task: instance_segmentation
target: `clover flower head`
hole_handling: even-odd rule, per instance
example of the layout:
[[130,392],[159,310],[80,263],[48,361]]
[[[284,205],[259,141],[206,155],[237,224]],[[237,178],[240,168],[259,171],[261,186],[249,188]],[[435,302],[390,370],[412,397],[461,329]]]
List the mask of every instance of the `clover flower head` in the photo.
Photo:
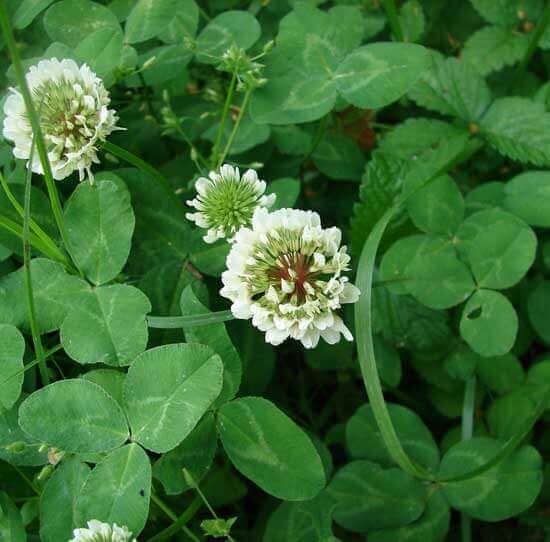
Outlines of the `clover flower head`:
[[[115,130],[120,129],[115,125],[118,119],[114,110],[109,109],[110,97],[101,80],[86,64],[79,67],[73,60],[53,58],[49,60],[43,60],[28,70],[26,78],[35,108],[38,114],[54,178],[61,181],[77,169],[81,182],[87,176],[92,180],[91,165],[99,162],[97,155],[98,144]],[[30,160],[33,134],[23,97],[18,90],[12,88],[4,106],[5,119],[3,127],[3,136],[14,143],[13,153],[16,158]],[[38,153],[34,152],[32,163],[27,165],[36,173],[44,174]]]
[[87,528],[81,528],[73,530],[73,538],[68,542],[137,542],[136,539],[132,539],[131,534],[125,526],[119,527],[116,523],[112,525],[95,520],[91,520],[87,522]]
[[337,227],[322,229],[319,215],[315,212],[290,209],[283,209],[270,213],[262,207],[255,211],[251,227],[239,229],[227,259],[227,269],[222,275],[223,287],[219,293],[232,301],[232,314],[239,319],[252,319],[252,324],[266,334],[266,341],[276,346],[290,337],[301,342],[307,348],[314,348],[321,337],[329,344],[337,344],[342,334],[348,342],[354,339],[337,312],[343,304],[357,301],[360,291],[342,274],[349,269],[350,258],[345,246],[341,246],[341,232]]
[[275,201],[275,194],[265,195],[266,183],[258,178],[257,172],[251,168],[241,176],[238,168],[227,165],[223,165],[218,172],[213,171],[209,173],[209,178],[200,177],[195,184],[197,197],[186,202],[197,211],[193,213],[187,213],[186,217],[198,226],[207,230],[207,234],[203,238],[206,243],[213,243],[218,239],[227,238],[230,242],[241,227],[250,225],[255,209],[263,207],[270,207]]

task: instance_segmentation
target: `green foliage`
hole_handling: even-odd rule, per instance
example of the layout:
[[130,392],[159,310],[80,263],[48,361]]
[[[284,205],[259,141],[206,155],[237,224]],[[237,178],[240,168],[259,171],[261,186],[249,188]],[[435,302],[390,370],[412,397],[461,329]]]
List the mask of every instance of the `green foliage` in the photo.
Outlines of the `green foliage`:
[[[127,527],[138,540],[212,540],[282,542],[447,542],[458,540],[546,540],[549,531],[548,508],[550,373],[550,96],[549,91],[550,7],[542,0],[263,1],[251,0],[0,0],[3,129],[0,151],[0,541],[64,542],[92,519]],[[276,347],[266,341],[266,327],[283,328],[282,319],[269,320],[258,304],[248,320],[247,308],[258,296],[231,304],[219,292],[232,278],[223,274],[232,259],[243,258],[242,276],[248,276],[251,252],[236,254],[234,241],[203,242],[204,231],[185,216],[202,180],[224,163],[257,173],[276,200],[269,211],[294,208],[319,213],[323,228],[337,227],[352,259],[343,274],[362,291],[357,304],[336,309],[354,339],[307,349],[291,338]],[[18,105],[17,122],[10,113],[29,67],[54,57],[86,64],[104,84],[109,103],[91,125],[73,111],[94,109],[103,98],[87,87],[85,103],[65,102],[59,117],[61,141],[27,128],[33,113]],[[82,180],[74,172],[60,182],[38,172],[38,155],[30,178],[23,151],[12,152],[14,130],[27,149],[44,144],[51,163],[61,148],[75,159],[90,157],[92,175]],[[310,256],[295,262],[294,255],[266,273],[277,287],[288,261],[297,264],[297,302],[325,276]],[[104,139],[94,133],[111,108],[119,128]],[[52,101],[33,103],[38,123]],[[89,137],[87,149],[70,147],[76,135]],[[315,316],[320,329],[331,324]]]
[[[160,347],[144,352],[132,363],[124,384],[124,398],[133,439],[148,449],[158,452],[166,452],[174,448],[190,433],[221,391],[223,366],[220,357],[210,348],[202,345],[184,344],[175,344]],[[151,371],[156,372],[156,378],[150,379]]]
[[268,492],[282,499],[292,501],[308,500],[318,494],[325,484],[325,476],[319,455],[307,435],[273,404],[264,399],[249,397],[235,400],[222,406],[218,415],[218,429],[224,448],[234,464],[242,473]]

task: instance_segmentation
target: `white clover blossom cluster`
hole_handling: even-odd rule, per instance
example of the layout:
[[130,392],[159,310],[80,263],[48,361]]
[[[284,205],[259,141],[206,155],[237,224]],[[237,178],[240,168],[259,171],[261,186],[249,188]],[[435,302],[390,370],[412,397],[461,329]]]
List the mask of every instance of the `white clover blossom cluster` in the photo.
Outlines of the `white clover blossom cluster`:
[[119,527],[116,523],[112,525],[95,520],[91,520],[87,522],[87,528],[81,528],[73,530],[73,538],[68,542],[137,542],[137,540],[132,538],[132,535],[125,526]]
[[318,213],[293,209],[283,209],[270,213],[263,207],[255,211],[251,226],[241,228],[236,235],[227,259],[227,269],[222,275],[223,287],[219,293],[232,301],[232,314],[239,319],[252,319],[252,325],[265,332],[266,341],[274,345],[280,344],[290,337],[301,342],[307,348],[314,348],[322,337],[329,344],[336,344],[342,335],[348,342],[354,339],[337,312],[343,304],[356,302],[361,292],[342,274],[349,270],[350,257],[345,246],[341,246],[341,231],[335,227],[323,229]]
[[188,205],[196,209],[195,213],[187,213],[186,217],[200,227],[208,231],[203,238],[206,243],[213,243],[219,239],[226,238],[231,242],[239,229],[250,224],[255,210],[261,207],[270,207],[275,201],[275,194],[265,195],[266,183],[258,178],[257,172],[250,168],[241,177],[239,169],[226,164],[222,166],[218,172],[211,171],[208,178],[202,177],[197,180],[195,184],[197,195],[194,199],[187,201]]
[[[41,129],[43,134],[54,179],[59,180],[64,179],[76,170],[81,181],[88,177],[92,180],[91,165],[99,162],[97,155],[98,144],[106,139],[108,135],[118,128],[116,124],[118,119],[114,110],[109,109],[110,97],[101,80],[87,65],[78,66],[72,59],[53,59],[40,61],[36,66],[32,66],[26,74],[26,78],[35,108],[39,116]],[[5,116],[3,130],[4,137],[15,144],[13,152],[16,158],[30,160],[33,134],[23,97],[18,90],[12,88],[4,106]],[[32,163],[27,165],[36,173],[44,174],[38,153],[34,153]]]

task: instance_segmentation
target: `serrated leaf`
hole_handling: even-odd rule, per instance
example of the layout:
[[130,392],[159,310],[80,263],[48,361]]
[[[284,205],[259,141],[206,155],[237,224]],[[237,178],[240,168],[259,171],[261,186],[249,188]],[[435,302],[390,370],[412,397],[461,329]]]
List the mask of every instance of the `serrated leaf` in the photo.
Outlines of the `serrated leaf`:
[[473,122],[479,120],[491,103],[491,94],[488,86],[483,79],[467,62],[452,58],[443,58],[440,54],[432,53],[430,68],[423,73],[418,81],[409,92],[409,96],[419,105],[442,114],[458,117],[467,122]]
[[[366,169],[359,192],[359,202],[354,205],[354,214],[351,220],[351,228],[352,248],[355,253],[359,253],[365,240],[376,223],[386,210],[391,206],[402,189],[403,180],[407,171],[407,163],[403,160],[377,151],[373,156]],[[407,216],[405,212],[400,212],[389,226],[390,236],[392,231],[396,234],[407,223]]]
[[463,61],[468,63],[477,71],[482,75],[486,75],[490,73],[501,69],[505,66],[512,65],[522,59],[527,50],[529,42],[529,36],[515,31],[513,29],[499,26],[486,26],[472,35],[467,41],[462,51],[461,57]]
[[495,100],[480,123],[481,131],[492,145],[501,153],[514,160],[524,163],[532,163],[539,166],[550,166],[550,113],[547,113],[544,105],[526,98],[514,97],[508,97]]
[[540,16],[543,4],[542,0],[470,0],[474,7],[485,20],[490,23],[503,26],[513,26],[525,20],[534,21]]

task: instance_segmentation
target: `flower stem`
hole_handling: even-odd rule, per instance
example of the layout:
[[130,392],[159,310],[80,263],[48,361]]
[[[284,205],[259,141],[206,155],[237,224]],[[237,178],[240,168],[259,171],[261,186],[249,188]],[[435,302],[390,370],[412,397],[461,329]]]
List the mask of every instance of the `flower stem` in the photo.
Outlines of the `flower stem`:
[[546,5],[533,33],[531,34],[531,38],[529,42],[528,48],[521,62],[518,67],[518,72],[522,71],[526,68],[535,52],[539,42],[550,20],[550,0],[547,0]]
[[160,329],[176,329],[184,327],[195,327],[233,320],[234,318],[230,310],[222,311],[193,315],[170,317],[172,316],[148,316],[147,321],[148,327]]
[[404,36],[399,19],[396,7],[395,0],[382,0],[382,4],[385,10],[394,36],[397,41],[404,41]]
[[35,109],[26,79],[22,64],[8,16],[5,4],[5,0],[0,0],[0,24],[12,62],[19,88],[25,103],[25,105],[34,136],[36,140],[36,145],[44,173],[44,177],[51,206],[54,217],[66,250],[69,252],[69,245],[67,241],[64,225],[62,207],[52,173],[40,124],[38,115]]
[[[474,374],[466,383],[463,403],[462,416],[462,441],[472,439],[473,434],[476,386],[476,378]],[[463,512],[461,514],[461,530],[462,542],[472,542],[471,519],[469,515]]]
[[325,134],[330,114],[328,114],[321,118],[319,123],[313,140],[311,145],[305,154],[302,160],[303,165],[312,155],[315,151],[322,140]]
[[[28,314],[34,348],[38,362],[41,379],[43,385],[48,385],[50,381],[47,367],[45,354],[41,339],[40,331],[37,323],[35,309],[32,282],[32,275],[30,266],[31,260],[31,246],[29,241],[30,233],[30,215],[31,189],[32,169],[28,168],[26,177],[24,203],[23,240],[24,279],[27,298]],[[31,144],[30,161],[32,162],[34,153],[36,134]]]
[[229,87],[227,93],[216,137],[213,147],[212,152],[211,162],[213,167],[218,163],[218,157],[219,149],[224,131],[226,119],[228,115],[232,101],[237,79],[237,73],[233,72]]
[[145,174],[153,179],[166,193],[166,194],[180,206],[180,203],[168,181],[158,170],[131,152],[108,141],[104,141],[102,147],[105,151],[127,162],[140,170]]
[[246,92],[238,115],[226,145],[222,153],[220,158],[217,163],[217,167],[221,166],[230,150],[242,119],[247,108],[251,93],[252,93],[253,87],[250,87]]
[[[54,259],[64,264],[65,266],[70,268],[72,265],[63,252],[58,247],[54,241],[31,217],[30,220],[30,227],[33,233],[48,247],[52,254],[55,254]],[[16,199],[5,178],[0,171],[0,183],[8,199],[18,214],[24,219],[24,209]]]
[[195,542],[199,542],[199,539],[186,527],[186,523],[190,521],[195,514],[200,508],[202,504],[201,499],[197,497],[191,503],[179,517],[173,512],[169,506],[165,503],[153,492],[151,494],[151,499],[173,522],[171,525],[148,540],[147,542],[158,542],[169,539],[180,530],[183,530],[189,538]]

